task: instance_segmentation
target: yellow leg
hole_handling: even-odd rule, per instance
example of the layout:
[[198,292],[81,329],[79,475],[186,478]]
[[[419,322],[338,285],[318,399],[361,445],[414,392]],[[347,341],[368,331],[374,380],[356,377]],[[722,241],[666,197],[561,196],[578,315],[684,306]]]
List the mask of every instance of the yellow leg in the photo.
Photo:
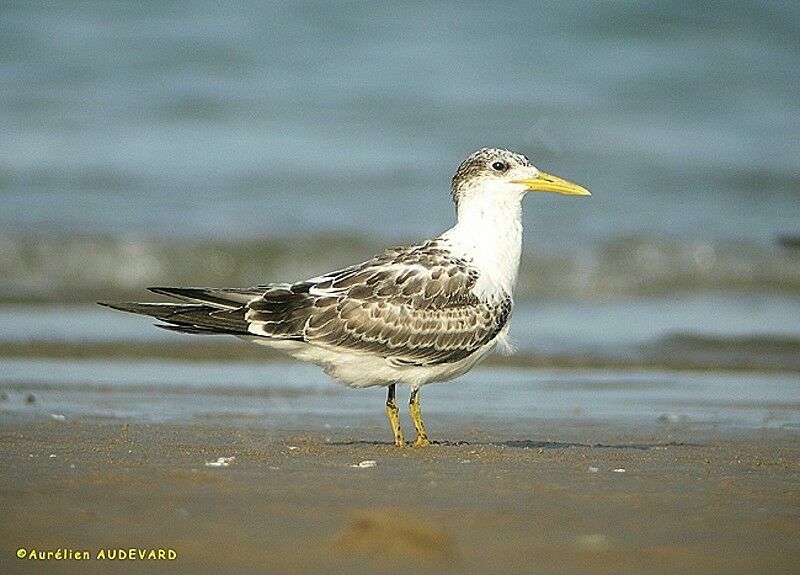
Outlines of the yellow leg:
[[395,384],[391,384],[388,388],[388,394],[386,404],[386,412],[391,425],[394,436],[394,441],[396,446],[401,447],[405,446],[405,443],[399,421],[399,410],[395,400]]
[[419,389],[413,389],[411,393],[409,405],[409,411],[417,432],[417,437],[413,445],[415,447],[420,447],[430,445],[421,416],[419,393]]

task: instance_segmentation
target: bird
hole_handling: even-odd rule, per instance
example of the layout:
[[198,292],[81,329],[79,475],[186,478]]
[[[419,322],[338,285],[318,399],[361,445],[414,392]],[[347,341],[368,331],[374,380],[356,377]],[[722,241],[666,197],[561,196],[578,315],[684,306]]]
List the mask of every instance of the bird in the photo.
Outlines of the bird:
[[156,326],[174,332],[203,335],[230,335],[281,351],[297,359],[319,365],[332,379],[352,388],[387,387],[386,412],[396,447],[407,446],[400,424],[396,393],[398,384],[410,387],[409,412],[417,434],[412,447],[431,445],[421,416],[420,391],[425,384],[452,380],[466,373],[494,350],[508,349],[508,332],[514,304],[513,296],[522,252],[522,201],[528,192],[552,192],[566,195],[591,196],[587,188],[539,170],[524,155],[500,148],[482,148],[469,155],[456,170],[449,187],[456,214],[456,223],[438,236],[416,244],[389,248],[366,261],[301,281],[264,284],[243,288],[193,287],[150,287],[149,291],[172,298],[172,302],[97,302],[113,309],[150,316],[162,322]]

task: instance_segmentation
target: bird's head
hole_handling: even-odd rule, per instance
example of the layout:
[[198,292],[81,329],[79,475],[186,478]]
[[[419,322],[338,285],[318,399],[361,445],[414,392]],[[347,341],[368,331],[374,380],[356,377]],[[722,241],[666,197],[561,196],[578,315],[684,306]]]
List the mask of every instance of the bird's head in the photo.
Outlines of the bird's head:
[[473,153],[460,165],[452,179],[451,192],[456,205],[469,198],[492,196],[498,199],[516,198],[520,199],[529,191],[552,192],[569,195],[590,196],[590,192],[582,186],[538,170],[525,156],[504,149],[492,148],[483,148]]

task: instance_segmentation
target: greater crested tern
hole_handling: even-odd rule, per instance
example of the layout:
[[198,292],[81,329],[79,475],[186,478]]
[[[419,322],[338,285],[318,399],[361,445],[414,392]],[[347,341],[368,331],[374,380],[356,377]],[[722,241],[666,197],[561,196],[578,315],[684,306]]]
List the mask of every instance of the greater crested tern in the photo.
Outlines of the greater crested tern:
[[152,316],[165,323],[158,326],[168,330],[192,334],[227,334],[283,351],[294,358],[320,365],[330,377],[350,387],[387,386],[386,410],[397,446],[405,446],[395,396],[398,383],[411,387],[409,409],[417,434],[414,447],[430,444],[420,414],[420,390],[425,384],[450,380],[466,373],[491,351],[506,344],[522,247],[522,199],[530,190],[582,196],[591,195],[584,187],[540,171],[523,155],[502,149],[484,148],[472,153],[459,167],[452,179],[451,194],[456,209],[457,223],[443,234],[416,245],[390,248],[367,261],[296,283],[270,283],[248,288],[214,288],[150,287],[150,291],[182,300],[178,303],[113,303],[101,304],[123,311]]

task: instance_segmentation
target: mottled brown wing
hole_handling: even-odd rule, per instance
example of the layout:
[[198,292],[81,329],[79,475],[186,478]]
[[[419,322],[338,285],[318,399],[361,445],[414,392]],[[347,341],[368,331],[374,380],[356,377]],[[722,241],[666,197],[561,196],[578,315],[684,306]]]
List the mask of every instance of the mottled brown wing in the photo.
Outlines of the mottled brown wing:
[[250,303],[247,319],[251,324],[251,332],[276,337],[299,339],[315,344],[377,354],[400,364],[415,365],[430,365],[454,362],[465,358],[493,339],[506,323],[511,313],[511,299],[507,296],[483,303],[472,292],[478,273],[464,261],[452,257],[432,241],[421,246],[389,250],[367,262],[299,284],[274,286],[260,299]]

